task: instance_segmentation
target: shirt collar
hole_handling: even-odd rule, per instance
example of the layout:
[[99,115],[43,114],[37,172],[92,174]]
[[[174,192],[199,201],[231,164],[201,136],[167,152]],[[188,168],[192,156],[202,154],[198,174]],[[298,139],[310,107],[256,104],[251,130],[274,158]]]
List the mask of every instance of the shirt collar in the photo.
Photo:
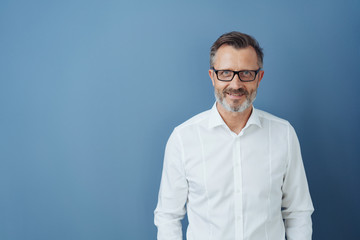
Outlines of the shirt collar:
[[[216,105],[216,101],[210,111],[209,124],[209,128],[214,128],[221,125],[226,125],[226,123],[225,123],[217,109]],[[258,110],[253,107],[252,112],[244,128],[246,128],[251,125],[256,125],[260,127],[261,128],[262,127],[260,119]]]

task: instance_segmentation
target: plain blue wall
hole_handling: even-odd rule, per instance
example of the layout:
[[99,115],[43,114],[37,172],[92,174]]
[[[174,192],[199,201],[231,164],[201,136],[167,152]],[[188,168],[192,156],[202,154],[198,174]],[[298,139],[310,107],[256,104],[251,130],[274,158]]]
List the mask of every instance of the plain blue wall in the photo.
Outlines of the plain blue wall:
[[359,96],[360,80],[360,26],[360,1],[150,1],[19,1],[1,0],[0,8],[0,240],[41,240],[156,239],[156,229],[153,223],[153,211],[156,205],[162,167],[163,152],[168,137],[174,127],[194,115],[211,107],[214,101],[212,86],[207,73],[209,48],[215,39],[224,32],[237,30],[254,35],[265,49],[265,75],[260,87],[255,106],[289,120],[294,125],[299,137],[311,192],[316,210],[313,216],[314,231],[313,240],[360,239],[360,173],[360,126]]

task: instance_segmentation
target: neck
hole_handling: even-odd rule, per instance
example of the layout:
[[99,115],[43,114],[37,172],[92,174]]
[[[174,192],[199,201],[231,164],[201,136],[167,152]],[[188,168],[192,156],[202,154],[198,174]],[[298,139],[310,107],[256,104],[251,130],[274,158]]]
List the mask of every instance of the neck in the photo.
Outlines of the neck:
[[232,131],[238,135],[245,126],[252,112],[252,105],[250,106],[242,112],[231,112],[223,108],[221,104],[217,103],[216,104],[217,108],[222,118],[231,131]]

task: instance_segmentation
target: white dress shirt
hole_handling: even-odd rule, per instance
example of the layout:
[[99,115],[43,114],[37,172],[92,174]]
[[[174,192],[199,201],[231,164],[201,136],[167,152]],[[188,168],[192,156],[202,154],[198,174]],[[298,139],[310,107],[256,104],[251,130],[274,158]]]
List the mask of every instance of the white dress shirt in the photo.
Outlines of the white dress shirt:
[[231,131],[224,122],[214,104],[213,108],[197,115],[174,129],[166,146],[163,170],[157,206],[155,210],[155,224],[158,228],[158,240],[182,240],[182,232],[181,221],[187,211],[189,223],[186,236],[188,240],[284,240],[286,235],[287,240],[311,240],[312,226],[311,215],[314,210],[309,192],[298,140],[294,129],[287,121],[260,110],[254,108],[246,125],[238,135]]

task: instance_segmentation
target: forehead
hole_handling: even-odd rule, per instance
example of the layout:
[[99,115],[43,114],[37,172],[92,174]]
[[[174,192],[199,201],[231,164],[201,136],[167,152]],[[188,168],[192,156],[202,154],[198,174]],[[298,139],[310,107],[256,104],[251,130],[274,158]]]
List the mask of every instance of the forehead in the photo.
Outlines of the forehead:
[[214,63],[215,68],[219,68],[223,69],[225,68],[233,70],[252,69],[258,69],[258,61],[256,52],[254,48],[250,46],[243,48],[237,49],[231,46],[227,45],[222,45],[215,54]]

